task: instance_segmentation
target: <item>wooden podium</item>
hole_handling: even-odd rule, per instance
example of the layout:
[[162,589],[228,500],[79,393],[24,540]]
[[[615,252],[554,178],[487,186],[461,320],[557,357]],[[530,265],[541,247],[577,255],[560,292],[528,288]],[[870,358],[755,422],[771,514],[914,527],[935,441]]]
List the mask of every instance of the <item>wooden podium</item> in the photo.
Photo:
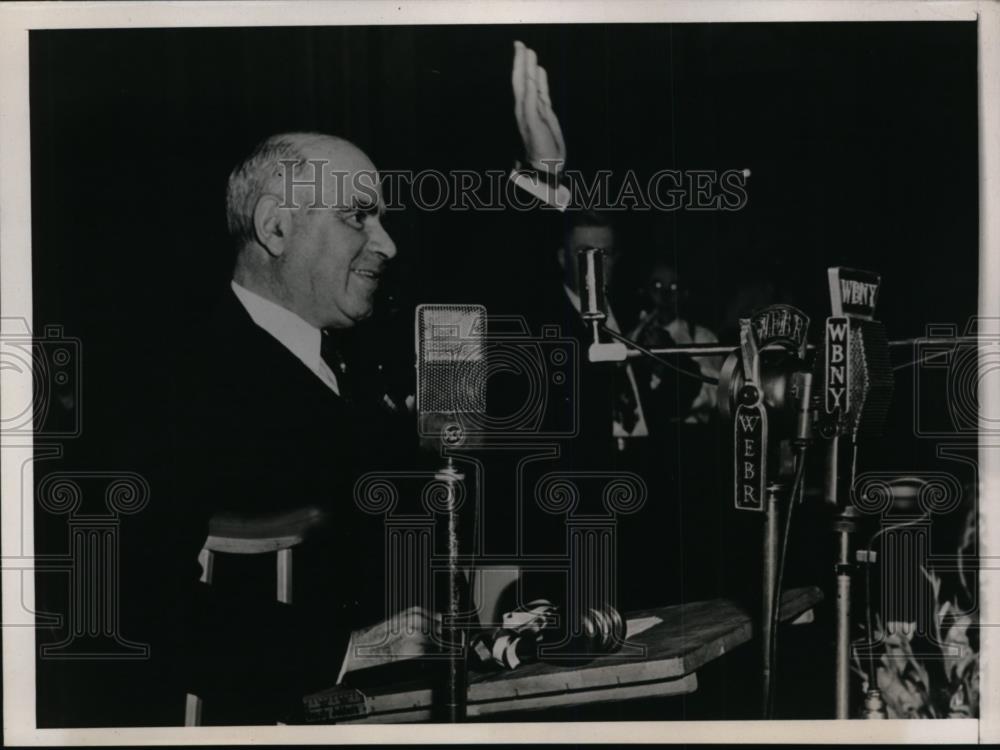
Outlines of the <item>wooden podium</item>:
[[[596,658],[584,664],[565,665],[537,662],[509,671],[480,674],[470,671],[467,714],[471,718],[518,711],[692,693],[697,689],[697,670],[751,639],[754,629],[751,617],[734,603],[719,599],[632,613],[627,618],[628,629],[627,642],[620,653]],[[353,684],[351,672],[342,684],[304,698],[307,723],[401,723],[429,721],[432,715],[432,688],[427,680],[375,685]],[[779,620],[785,622],[805,616],[824,598],[817,587],[791,589],[783,594]]]

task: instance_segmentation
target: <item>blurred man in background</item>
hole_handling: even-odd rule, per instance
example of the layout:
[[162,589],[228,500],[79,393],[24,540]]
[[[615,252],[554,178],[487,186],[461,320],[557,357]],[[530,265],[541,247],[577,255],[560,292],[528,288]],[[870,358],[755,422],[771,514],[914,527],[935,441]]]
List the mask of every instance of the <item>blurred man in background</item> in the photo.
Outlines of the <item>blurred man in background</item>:
[[[640,320],[630,333],[630,337],[649,347],[698,344],[717,344],[720,340],[710,329],[691,320],[691,291],[681,284],[677,270],[669,264],[661,261],[656,264],[650,273],[645,289],[646,305],[640,314]],[[697,382],[692,378],[687,378],[677,404],[676,418],[687,423],[708,422],[715,412],[717,405],[717,391],[715,386],[705,381],[692,396],[691,392]],[[718,378],[723,358],[718,356],[692,358],[697,364],[698,371],[703,377]],[[653,364],[648,386],[653,393],[662,393],[666,366]],[[690,368],[690,359],[684,362]]]

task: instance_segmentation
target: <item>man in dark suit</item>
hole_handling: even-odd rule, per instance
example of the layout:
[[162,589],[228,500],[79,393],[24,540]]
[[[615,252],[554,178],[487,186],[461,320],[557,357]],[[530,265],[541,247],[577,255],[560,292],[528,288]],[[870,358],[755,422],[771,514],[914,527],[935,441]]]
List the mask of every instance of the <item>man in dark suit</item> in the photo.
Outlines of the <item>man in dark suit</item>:
[[[277,514],[308,506],[320,507],[328,516],[322,543],[303,546],[295,567],[295,614],[271,603],[273,585],[251,574],[255,561],[218,559],[211,592],[197,595],[211,602],[192,613],[195,631],[208,642],[198,654],[209,663],[202,670],[231,677],[217,692],[231,693],[238,687],[264,696],[275,685],[287,685],[289,703],[306,688],[327,686],[336,680],[352,631],[376,626],[381,616],[381,519],[363,513],[353,502],[353,481],[367,470],[398,468],[410,462],[405,412],[389,401],[372,399],[370,388],[357,388],[337,349],[336,335],[370,316],[382,274],[397,250],[381,224],[379,194],[339,175],[375,174],[374,165],[349,142],[328,135],[292,133],[269,137],[231,173],[227,194],[228,226],[239,248],[231,286],[205,328],[199,331],[182,369],[176,441],[183,486],[175,489],[188,505],[184,554],[193,562],[204,539],[209,516],[226,511],[248,515]],[[303,636],[310,643],[307,652],[288,648]],[[238,703],[258,702],[246,695]]]
[[[560,334],[575,341],[578,357],[577,366],[570,376],[575,380],[572,388],[565,388],[563,402],[548,404],[545,431],[554,434],[565,434],[574,426],[577,435],[562,446],[567,459],[577,455],[579,467],[598,466],[610,468],[612,455],[626,438],[647,435],[638,387],[631,366],[617,363],[592,364],[587,361],[587,351],[594,334],[581,316],[582,283],[578,271],[578,256],[583,249],[594,247],[602,250],[605,283],[610,285],[618,254],[615,229],[609,215],[571,207],[545,224],[536,219],[535,228],[540,236],[520,250],[511,265],[520,277],[504,286],[507,292],[489,305],[490,313],[520,316],[536,337],[544,326],[558,326]],[[605,323],[618,330],[613,311]],[[572,402],[569,393],[575,393],[577,398]]]
[[[346,367],[337,339],[372,314],[376,293],[397,248],[381,223],[383,207],[375,167],[364,153],[348,141],[321,133],[288,133],[267,138],[231,172],[227,193],[227,222],[238,251],[231,287],[205,329],[197,331],[177,370],[177,417],[173,426],[171,525],[178,527],[165,551],[183,571],[166,596],[178,606],[173,618],[184,625],[173,641],[194,677],[195,689],[229,710],[216,714],[216,722],[267,723],[286,717],[304,692],[332,685],[346,666],[365,666],[428,649],[434,618],[421,610],[408,611],[410,629],[390,635],[384,620],[383,539],[382,519],[360,511],[353,503],[354,480],[367,471],[403,468],[415,462],[406,408]],[[197,585],[197,554],[206,537],[209,518],[222,510],[253,514],[279,513],[308,505],[320,506],[329,516],[324,543],[304,547],[305,564],[295,563],[295,607],[276,606],[266,572],[247,574],[249,560],[227,575],[218,561],[211,589]],[[534,176],[557,169],[566,152],[548,96],[547,82],[533,52],[518,43],[515,48],[514,85],[517,118]],[[379,644],[383,656],[354,660],[358,646]]]

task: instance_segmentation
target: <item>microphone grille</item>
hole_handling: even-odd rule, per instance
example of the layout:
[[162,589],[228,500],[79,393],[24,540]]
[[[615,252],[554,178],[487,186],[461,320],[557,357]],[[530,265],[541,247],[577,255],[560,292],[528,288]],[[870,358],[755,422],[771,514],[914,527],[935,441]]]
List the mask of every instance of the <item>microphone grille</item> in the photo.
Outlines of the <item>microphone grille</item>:
[[853,320],[851,330],[851,375],[852,391],[850,420],[855,435],[880,436],[886,423],[894,388],[894,377],[889,354],[888,339],[883,325],[877,321]]
[[419,414],[438,413],[444,414],[485,413],[487,369],[485,351],[486,309],[479,305],[419,305],[416,311],[417,409]]

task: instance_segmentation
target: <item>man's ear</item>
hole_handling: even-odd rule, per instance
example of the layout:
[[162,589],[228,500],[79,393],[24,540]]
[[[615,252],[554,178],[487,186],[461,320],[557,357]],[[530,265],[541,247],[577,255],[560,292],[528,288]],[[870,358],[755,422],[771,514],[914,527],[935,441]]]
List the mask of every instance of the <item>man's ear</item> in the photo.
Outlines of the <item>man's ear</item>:
[[557,249],[556,255],[559,265],[565,272],[567,263],[567,253],[566,249],[564,245],[560,245]]
[[291,217],[289,211],[281,208],[277,196],[264,195],[258,201],[255,207],[253,217],[254,229],[257,241],[264,247],[271,256],[278,257],[285,251],[285,244],[291,228]]

